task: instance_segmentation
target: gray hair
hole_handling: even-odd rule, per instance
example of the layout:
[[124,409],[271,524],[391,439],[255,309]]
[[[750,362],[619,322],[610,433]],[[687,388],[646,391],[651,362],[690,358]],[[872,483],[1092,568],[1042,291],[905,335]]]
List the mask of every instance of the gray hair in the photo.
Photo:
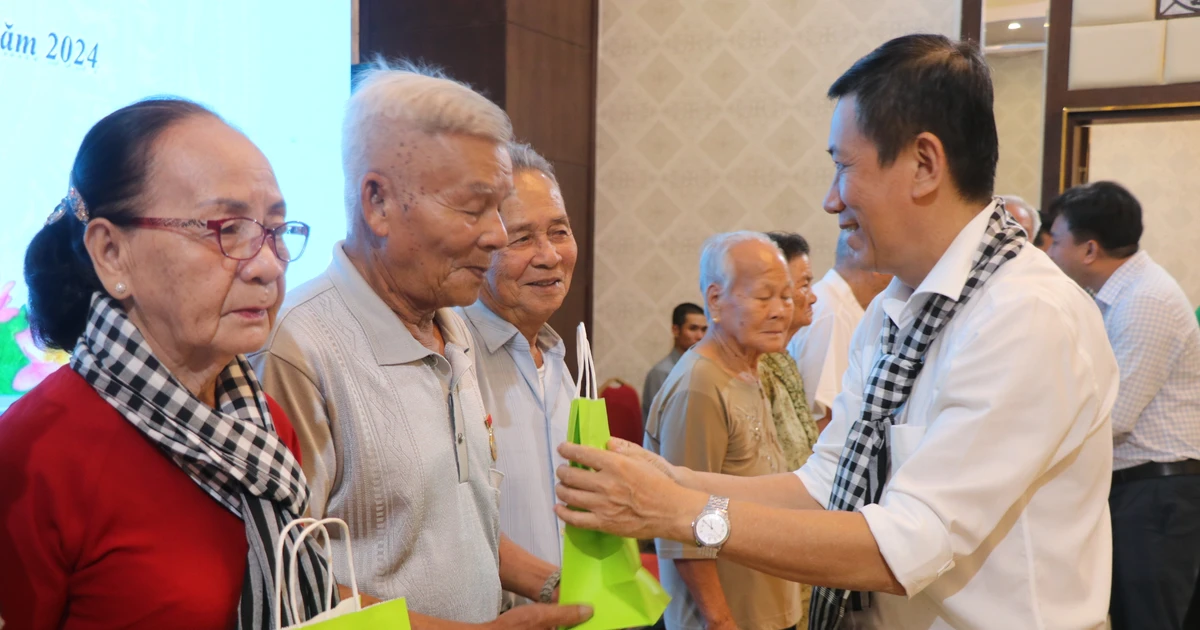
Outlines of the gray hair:
[[1033,234],[1028,235],[1029,240],[1035,238],[1042,228],[1042,222],[1039,211],[1021,197],[1014,195],[1000,195],[1001,198],[1004,202],[1011,215],[1011,206],[1020,206],[1026,209],[1032,217],[1033,227]]
[[541,172],[557,186],[558,184],[552,164],[535,150],[527,143],[511,142],[507,145],[512,163],[512,170],[514,174],[524,170],[533,170]]
[[707,294],[709,287],[716,285],[724,292],[728,291],[734,278],[734,269],[730,254],[731,250],[737,246],[749,242],[760,242],[778,250],[774,242],[763,233],[751,231],[738,231],[717,234],[708,238],[702,246],[699,269],[699,283],[701,293],[704,297],[704,307],[706,318],[711,319],[708,303]]
[[509,116],[501,108],[465,84],[452,79],[439,69],[404,61],[393,64],[378,55],[360,76],[356,88],[347,103],[343,124],[342,151],[345,179],[345,204],[352,223],[359,208],[359,186],[369,167],[369,158],[377,144],[389,142],[389,134],[381,133],[381,126],[401,123],[428,134],[465,134],[487,139],[505,145],[512,139],[512,128]]

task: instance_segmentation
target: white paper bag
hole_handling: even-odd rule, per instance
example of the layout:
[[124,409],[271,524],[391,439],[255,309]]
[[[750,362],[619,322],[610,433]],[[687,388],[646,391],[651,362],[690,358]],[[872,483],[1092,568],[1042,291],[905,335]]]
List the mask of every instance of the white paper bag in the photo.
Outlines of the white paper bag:
[[[317,519],[304,517],[296,519],[289,523],[281,533],[275,549],[275,582],[276,586],[275,601],[275,629],[281,630],[284,593],[288,594],[287,600],[292,620],[302,619],[301,608],[297,604],[297,593],[299,589],[297,579],[298,555],[306,538],[319,533],[323,538],[321,549],[326,560],[326,591],[323,601],[331,603],[336,582],[333,573],[332,551],[326,525],[340,526],[345,537],[352,594],[350,599],[343,600],[333,607],[297,625],[287,626],[293,629],[298,629],[361,610],[361,599],[357,585],[352,554],[349,543],[350,535],[347,524],[343,520],[335,518]],[[284,549],[287,544],[289,531],[300,526],[304,527],[290,553],[289,560],[289,574],[293,579],[285,586],[282,573]]]

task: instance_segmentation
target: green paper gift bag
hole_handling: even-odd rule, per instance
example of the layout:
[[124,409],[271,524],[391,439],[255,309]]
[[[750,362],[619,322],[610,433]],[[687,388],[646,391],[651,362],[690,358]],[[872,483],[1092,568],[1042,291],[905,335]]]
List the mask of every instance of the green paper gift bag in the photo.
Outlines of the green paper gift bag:
[[[577,630],[614,630],[655,624],[665,610],[670,599],[658,581],[642,566],[636,540],[567,525],[565,529],[559,602],[563,604],[586,604],[592,606],[594,614],[590,620],[573,628]],[[568,439],[573,443],[605,449],[610,438],[605,402],[597,397],[596,375],[584,325],[580,323],[577,334],[578,376],[576,397],[572,402],[568,427]]]
[[361,607],[350,544],[349,530],[345,522],[337,518],[316,519],[304,517],[292,520],[281,533],[275,551],[276,568],[275,575],[275,629],[281,629],[283,605],[289,605],[293,619],[302,619],[296,599],[297,589],[296,584],[284,584],[283,565],[289,530],[302,528],[291,550],[289,575],[297,576],[297,556],[304,540],[311,535],[321,534],[326,544],[322,548],[328,569],[325,582],[327,586],[325,602],[331,601],[335,582],[327,524],[340,526],[347,542],[347,560],[349,568],[352,597],[341,601],[336,606],[304,622],[288,626],[288,629],[321,630],[366,630],[370,629],[411,630],[405,598],[400,598],[376,604],[365,608]]

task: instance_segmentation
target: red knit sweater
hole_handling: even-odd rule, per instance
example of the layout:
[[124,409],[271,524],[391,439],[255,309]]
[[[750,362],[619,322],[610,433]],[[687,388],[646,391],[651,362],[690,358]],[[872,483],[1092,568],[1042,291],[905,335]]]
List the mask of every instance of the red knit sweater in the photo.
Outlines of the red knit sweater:
[[[151,630],[228,628],[234,625],[246,564],[247,545],[243,521],[208,496],[175,464],[97,394],[83,378],[65,366],[0,415],[0,614],[7,630],[134,628]],[[296,435],[281,407],[269,402],[277,432],[297,458],[301,457]]]

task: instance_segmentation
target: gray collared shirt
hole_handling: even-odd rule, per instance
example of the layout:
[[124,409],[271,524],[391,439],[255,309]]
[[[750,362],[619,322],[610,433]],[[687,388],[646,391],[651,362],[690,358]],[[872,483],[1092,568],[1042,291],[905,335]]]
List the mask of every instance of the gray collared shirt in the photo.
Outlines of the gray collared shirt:
[[542,327],[536,341],[543,354],[544,376],[544,395],[528,341],[514,326],[494,313],[481,302],[459,310],[474,338],[474,359],[485,408],[491,414],[499,455],[496,466],[504,475],[501,485],[500,520],[502,532],[519,545],[543,560],[558,565],[561,561],[561,528],[555,512],[555,469],[565,461],[557,454],[557,446],[566,440],[571,403],[575,395],[574,384],[565,364],[565,346],[561,337],[547,325]]
[[[446,340],[444,357],[422,346],[359,274],[338,243],[327,271],[289,293],[266,348],[250,357],[264,388],[286,411],[300,439],[313,516],[342,518],[349,525],[358,585],[363,592],[385,599],[406,597],[409,610],[447,620],[478,623],[494,620],[500,608],[498,474],[493,472],[484,408],[476,378],[471,335],[458,315],[448,308],[437,312],[436,321]],[[337,581],[348,583],[347,549],[339,531],[332,528]]]
[[674,367],[679,361],[683,354],[678,348],[673,347],[669,354],[652,367],[645,378],[642,395],[642,405],[643,421],[648,421],[651,405]]

